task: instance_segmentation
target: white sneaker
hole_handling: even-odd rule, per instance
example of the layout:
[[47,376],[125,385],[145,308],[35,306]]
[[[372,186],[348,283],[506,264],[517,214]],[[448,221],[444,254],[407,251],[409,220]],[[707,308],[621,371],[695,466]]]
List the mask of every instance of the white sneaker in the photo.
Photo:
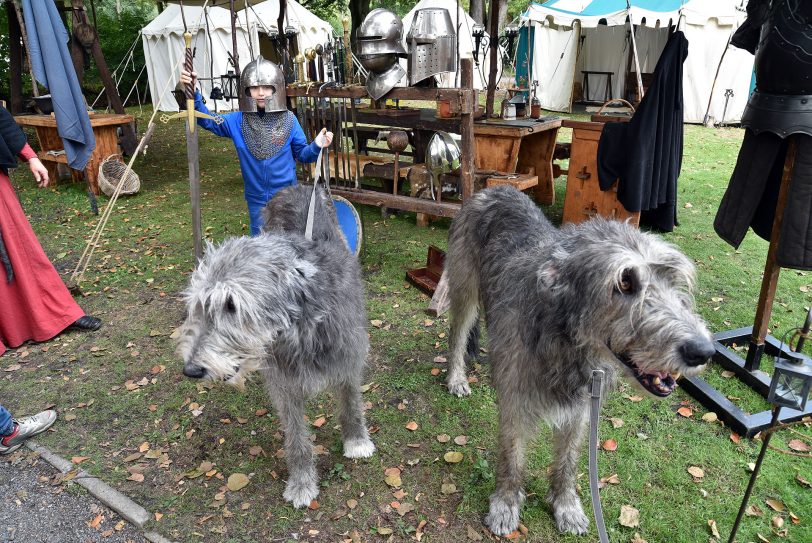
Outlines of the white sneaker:
[[18,419],[13,419],[14,427],[11,434],[0,438],[0,455],[4,455],[11,454],[22,446],[24,441],[32,437],[45,431],[53,425],[57,418],[57,413],[53,410],[46,410],[35,415]]

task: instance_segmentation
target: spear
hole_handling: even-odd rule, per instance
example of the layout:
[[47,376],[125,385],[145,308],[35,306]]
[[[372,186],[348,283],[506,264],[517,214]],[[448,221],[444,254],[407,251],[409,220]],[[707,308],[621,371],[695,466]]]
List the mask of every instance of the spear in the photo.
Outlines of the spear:
[[[189,175],[190,196],[192,212],[192,223],[194,246],[194,253],[196,264],[202,257],[202,236],[200,196],[199,155],[198,133],[195,129],[196,125],[196,118],[208,118],[220,125],[223,121],[222,117],[209,115],[196,111],[194,105],[194,88],[191,82],[185,84],[186,111],[171,115],[163,114],[160,121],[167,124],[171,119],[186,118],[186,126],[187,156]],[[181,13],[184,26],[185,55],[184,68],[190,75],[193,71],[192,35],[187,26],[181,1]]]

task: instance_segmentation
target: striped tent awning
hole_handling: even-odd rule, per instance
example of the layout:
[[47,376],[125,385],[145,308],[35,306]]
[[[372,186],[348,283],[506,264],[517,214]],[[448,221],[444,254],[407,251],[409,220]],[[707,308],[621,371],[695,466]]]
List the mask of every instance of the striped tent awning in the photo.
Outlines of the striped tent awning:
[[677,23],[682,8],[687,0],[630,0],[631,8],[627,7],[627,0],[549,0],[543,3],[531,3],[527,11],[523,13],[522,18],[537,21],[547,21],[562,26],[572,26],[577,19],[583,28],[597,27],[603,20],[608,26],[623,25],[630,13],[635,24],[641,24],[651,27],[663,27]]

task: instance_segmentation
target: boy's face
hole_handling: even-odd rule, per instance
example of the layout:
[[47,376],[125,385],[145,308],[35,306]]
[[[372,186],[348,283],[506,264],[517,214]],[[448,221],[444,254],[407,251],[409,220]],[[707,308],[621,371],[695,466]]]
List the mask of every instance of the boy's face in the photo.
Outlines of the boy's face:
[[248,88],[251,96],[257,103],[257,107],[264,109],[266,105],[265,102],[266,98],[271,98],[274,93],[274,86],[253,86]]

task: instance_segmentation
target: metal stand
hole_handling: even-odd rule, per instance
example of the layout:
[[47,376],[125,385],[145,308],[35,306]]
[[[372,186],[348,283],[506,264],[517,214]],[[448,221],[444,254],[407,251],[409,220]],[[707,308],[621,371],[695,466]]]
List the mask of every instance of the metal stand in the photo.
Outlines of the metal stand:
[[[764,354],[774,356],[791,351],[774,337],[767,334],[780,268],[777,263],[777,254],[782,224],[795,162],[797,147],[796,136],[792,135],[787,138],[788,144],[767,257],[756,314],[753,326],[715,334],[716,353],[713,360],[735,374],[741,381],[766,398],[770,385],[770,376],[758,368]],[[739,434],[749,438],[770,425],[771,410],[750,414],[745,412],[699,377],[686,377],[681,380],[681,386],[704,406],[718,414],[720,418]],[[791,422],[812,414],[811,408],[805,411],[786,409],[780,422]],[[746,359],[742,359],[731,348],[733,344],[744,345],[749,343]]]

